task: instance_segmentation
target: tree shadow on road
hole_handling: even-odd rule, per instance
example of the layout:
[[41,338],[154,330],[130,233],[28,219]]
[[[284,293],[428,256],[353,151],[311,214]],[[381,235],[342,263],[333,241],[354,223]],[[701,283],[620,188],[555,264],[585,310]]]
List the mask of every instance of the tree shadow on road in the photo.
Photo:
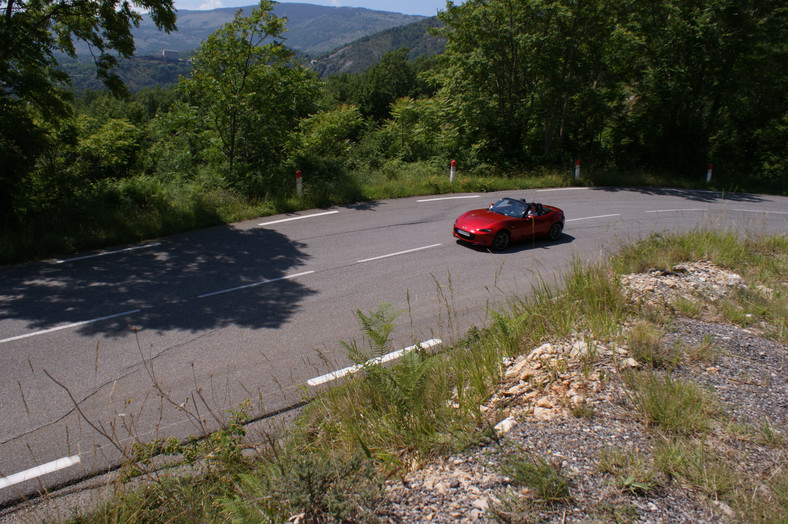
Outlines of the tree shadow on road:
[[673,196],[696,202],[715,202],[724,200],[728,201],[743,202],[750,202],[755,203],[764,201],[762,196],[754,194],[705,190],[666,188],[651,187],[590,187],[589,189],[594,191],[613,192],[634,192],[646,195],[665,196]]
[[[231,226],[222,226],[169,238],[141,249],[112,253],[102,256],[20,266],[0,269],[0,318],[23,321],[27,331],[47,330],[57,326],[110,317],[74,327],[82,334],[127,335],[130,326],[139,325],[159,331],[178,329],[194,331],[218,328],[232,324],[255,328],[277,328],[290,317],[303,299],[314,292],[292,275],[305,271],[303,267],[309,257],[304,251],[304,246],[275,231],[262,228],[244,230]],[[214,294],[231,288],[237,291]]]

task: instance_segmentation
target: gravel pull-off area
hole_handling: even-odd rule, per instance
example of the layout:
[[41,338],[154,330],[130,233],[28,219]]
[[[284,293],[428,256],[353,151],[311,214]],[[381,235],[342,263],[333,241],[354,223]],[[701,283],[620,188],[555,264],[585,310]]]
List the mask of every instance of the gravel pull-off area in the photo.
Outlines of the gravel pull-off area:
[[[600,457],[611,450],[649,458],[659,431],[647,425],[632,403],[620,378],[623,370],[641,367],[625,346],[607,347],[579,335],[570,340],[541,345],[526,355],[509,362],[502,386],[483,408],[491,413],[501,411],[506,418],[497,425],[499,440],[459,455],[416,466],[402,478],[392,479],[387,486],[387,501],[378,514],[387,522],[610,522],[697,523],[738,521],[729,505],[660,472],[655,477],[655,486],[645,490],[619,488],[610,473],[601,472]],[[741,475],[761,478],[761,473],[788,465],[785,444],[771,445],[756,437],[765,422],[776,435],[788,436],[788,347],[745,329],[725,324],[682,318],[671,323],[664,343],[680,343],[687,347],[712,343],[716,357],[681,363],[672,373],[711,390],[719,402],[726,421],[750,429],[736,433],[717,431],[714,454],[745,458],[733,464]],[[717,300],[735,287],[745,285],[739,276],[704,262],[677,266],[670,271],[655,270],[623,277],[622,282],[631,300],[638,301]],[[501,473],[503,463],[514,454],[528,454],[557,465],[569,484],[569,499],[543,504],[529,488],[516,485]]]

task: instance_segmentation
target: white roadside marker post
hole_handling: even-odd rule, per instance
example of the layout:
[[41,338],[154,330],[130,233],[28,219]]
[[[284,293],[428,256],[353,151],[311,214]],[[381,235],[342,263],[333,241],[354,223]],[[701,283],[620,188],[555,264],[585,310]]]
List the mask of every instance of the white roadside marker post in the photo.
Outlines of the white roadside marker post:
[[450,183],[453,184],[456,172],[456,160],[452,160],[451,162],[450,173]]
[[296,173],[296,184],[297,194],[300,198],[302,195],[303,189],[302,174],[301,170],[297,170]]

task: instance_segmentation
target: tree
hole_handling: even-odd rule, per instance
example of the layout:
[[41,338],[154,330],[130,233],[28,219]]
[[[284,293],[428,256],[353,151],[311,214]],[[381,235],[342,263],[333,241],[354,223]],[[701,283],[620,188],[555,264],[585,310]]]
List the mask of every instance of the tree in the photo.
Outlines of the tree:
[[449,2],[447,10],[438,16],[447,24],[437,32],[447,38],[444,67],[438,78],[442,85],[442,95],[451,105],[472,145],[480,150],[483,158],[498,161],[503,158],[516,162],[529,159],[551,159],[555,153],[573,148],[570,140],[575,130],[592,122],[583,105],[590,103],[598,110],[608,81],[602,50],[609,35],[610,18],[606,2],[595,0],[470,0],[458,7]]
[[312,73],[293,62],[293,53],[277,40],[283,36],[285,20],[272,15],[273,2],[264,0],[247,16],[239,9],[234,19],[211,35],[194,56],[192,77],[180,83],[190,103],[197,107],[220,139],[222,152],[226,160],[232,183],[242,186],[248,169],[259,170],[279,164],[283,159],[283,147],[288,133],[297,127],[299,118],[307,115],[312,110],[316,93],[316,82]]
[[169,32],[175,29],[176,16],[172,0],[102,0],[0,0],[0,41],[5,42],[0,48],[0,76],[3,98],[16,97],[33,103],[46,113],[64,111],[63,100],[59,88],[68,78],[57,72],[55,54],[61,52],[76,58],[74,39],[83,41],[96,51],[97,74],[111,89],[122,90],[122,83],[112,70],[117,64],[117,56],[126,57],[133,55],[135,49],[130,27],[137,27],[142,18],[138,10],[146,10],[158,28]]
[[628,87],[631,93],[627,111],[621,113],[611,127],[616,138],[614,147],[620,161],[683,172],[702,172],[707,163],[715,162],[717,173],[753,173],[763,164],[766,157],[775,158],[786,155],[787,146],[774,150],[773,133],[788,111],[788,100],[785,96],[788,80],[787,68],[788,10],[780,0],[717,0],[641,2],[620,0],[617,18],[621,27],[634,36],[624,44],[629,61]]
[[0,0],[0,117],[0,196],[0,218],[9,218],[13,208],[13,200],[20,182],[47,146],[49,133],[58,121],[70,113],[69,96],[66,88],[69,76],[57,69],[56,53],[76,56],[74,39],[86,42],[96,54],[97,75],[114,91],[123,91],[123,84],[113,70],[119,57],[130,57],[135,50],[130,26],[137,26],[142,16],[137,10],[148,10],[157,27],[168,32],[175,29],[175,11],[172,0],[28,0]]
[[416,87],[416,74],[414,69],[407,61],[408,48],[404,48],[384,54],[379,62],[371,67],[362,75],[359,81],[355,98],[363,115],[379,122],[389,117],[391,104],[399,98],[411,95]]

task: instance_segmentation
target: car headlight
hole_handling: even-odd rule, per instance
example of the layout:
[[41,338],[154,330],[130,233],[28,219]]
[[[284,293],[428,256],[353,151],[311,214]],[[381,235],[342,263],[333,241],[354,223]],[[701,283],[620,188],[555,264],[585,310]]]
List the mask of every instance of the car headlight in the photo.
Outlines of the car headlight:
[[478,232],[489,233],[493,232],[493,230],[489,228],[484,228],[486,229],[479,229]]

